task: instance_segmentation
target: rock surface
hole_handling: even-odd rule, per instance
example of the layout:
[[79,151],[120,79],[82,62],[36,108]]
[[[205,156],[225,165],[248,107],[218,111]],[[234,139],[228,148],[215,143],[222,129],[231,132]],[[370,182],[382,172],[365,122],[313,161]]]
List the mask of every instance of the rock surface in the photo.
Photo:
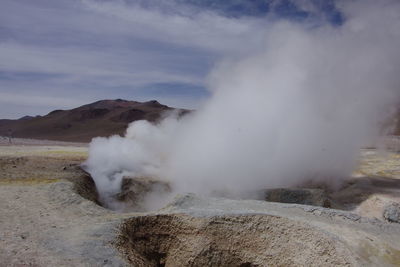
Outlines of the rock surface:
[[268,189],[264,191],[264,199],[271,202],[290,203],[294,203],[308,205],[326,207],[330,207],[330,202],[325,191],[321,189],[310,189],[298,188],[294,189],[286,188],[278,188],[276,189]]
[[391,204],[386,205],[384,209],[383,216],[387,221],[391,222],[400,223],[400,204],[398,203],[389,203]]

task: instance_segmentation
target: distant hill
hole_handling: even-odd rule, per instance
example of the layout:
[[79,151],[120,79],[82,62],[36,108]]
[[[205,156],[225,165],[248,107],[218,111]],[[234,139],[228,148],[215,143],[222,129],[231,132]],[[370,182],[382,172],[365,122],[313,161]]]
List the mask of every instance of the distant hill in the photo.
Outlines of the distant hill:
[[400,114],[398,117],[396,129],[394,132],[394,135],[399,135],[400,137]]
[[[0,136],[7,136],[11,133],[13,137],[54,140],[62,141],[85,142],[89,142],[93,137],[102,136],[109,136],[114,134],[118,134],[122,135],[130,122],[138,120],[146,120],[154,122],[160,119],[163,113],[176,109],[161,104],[155,100],[146,102],[140,102],[118,99],[116,100],[102,100],[76,108],[69,110],[55,110],[44,116],[30,117],[32,116],[25,116],[17,120],[0,120]],[[180,114],[188,113],[188,110],[179,109]]]

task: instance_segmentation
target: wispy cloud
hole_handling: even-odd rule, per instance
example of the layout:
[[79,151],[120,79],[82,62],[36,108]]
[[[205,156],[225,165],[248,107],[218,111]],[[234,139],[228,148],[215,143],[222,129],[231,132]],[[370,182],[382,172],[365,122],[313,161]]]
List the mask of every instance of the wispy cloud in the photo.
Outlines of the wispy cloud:
[[136,3],[129,4],[119,1],[111,1],[81,0],[88,9],[110,18],[113,18],[121,23],[127,23],[131,26],[130,30],[140,37],[156,41],[194,47],[204,49],[220,52],[224,52],[241,49],[239,44],[245,38],[248,46],[259,39],[254,33],[257,27],[259,29],[268,25],[257,18],[229,18],[221,16],[213,12],[205,11],[194,14],[184,6],[177,5],[175,10],[182,11],[179,13],[175,12],[171,14],[159,8],[144,8]]
[[79,100],[75,98],[56,97],[46,96],[41,95],[41,96],[25,94],[16,94],[6,93],[0,92],[0,103],[4,105],[5,104],[10,104],[28,106],[47,106],[55,108],[66,108],[72,105],[85,104],[85,100],[83,99]]
[[[82,95],[89,99],[120,97],[135,99],[161,98],[173,100],[168,102],[181,106],[196,106],[196,99],[200,100],[208,95],[205,88],[205,77],[216,61],[227,56],[236,56],[258,49],[263,46],[269,23],[265,17],[253,16],[249,13],[242,16],[226,16],[220,12],[201,5],[195,1],[127,0],[62,0],[58,1],[44,0],[2,0],[0,12],[0,93],[19,97],[24,102],[23,95],[75,99],[71,104],[78,103]],[[169,95],[158,95],[155,90],[145,92],[145,88],[153,88],[161,84],[164,86],[170,84]],[[36,101],[42,105],[42,113],[48,112],[52,107],[47,101]],[[14,117],[22,116],[18,101],[14,101]],[[182,94],[181,89],[186,86],[192,94]],[[4,110],[0,107],[0,117],[8,116]],[[267,1],[273,6],[280,1]],[[7,114],[12,114],[8,106]]]

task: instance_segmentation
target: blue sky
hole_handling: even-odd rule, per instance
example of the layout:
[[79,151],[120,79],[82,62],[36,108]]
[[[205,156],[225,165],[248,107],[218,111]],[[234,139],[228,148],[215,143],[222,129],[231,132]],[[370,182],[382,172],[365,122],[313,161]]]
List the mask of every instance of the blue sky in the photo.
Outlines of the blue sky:
[[45,114],[54,109],[71,108],[97,100],[122,98],[141,101],[155,99],[166,104],[179,107],[195,108],[208,97],[207,84],[207,74],[220,59],[243,55],[262,46],[265,31],[273,20],[287,20],[309,25],[329,24],[339,26],[344,19],[333,1],[325,0],[121,0],[2,0],[0,4],[0,118],[17,118],[26,115]]

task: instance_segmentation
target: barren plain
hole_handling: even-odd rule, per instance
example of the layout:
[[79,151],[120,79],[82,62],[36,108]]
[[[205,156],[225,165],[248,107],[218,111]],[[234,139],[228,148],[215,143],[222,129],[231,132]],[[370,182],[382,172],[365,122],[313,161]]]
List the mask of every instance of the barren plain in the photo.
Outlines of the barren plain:
[[386,206],[400,202],[400,154],[396,152],[382,152],[372,149],[361,150],[360,167],[339,191],[325,193],[332,208],[252,200],[233,200],[221,198],[204,198],[189,194],[176,197],[174,201],[161,210],[144,213],[119,213],[108,210],[98,205],[95,187],[92,180],[79,166],[87,158],[87,145],[81,144],[63,143],[14,139],[12,145],[4,138],[0,146],[0,266],[203,266],[400,266],[400,224],[384,216]]

